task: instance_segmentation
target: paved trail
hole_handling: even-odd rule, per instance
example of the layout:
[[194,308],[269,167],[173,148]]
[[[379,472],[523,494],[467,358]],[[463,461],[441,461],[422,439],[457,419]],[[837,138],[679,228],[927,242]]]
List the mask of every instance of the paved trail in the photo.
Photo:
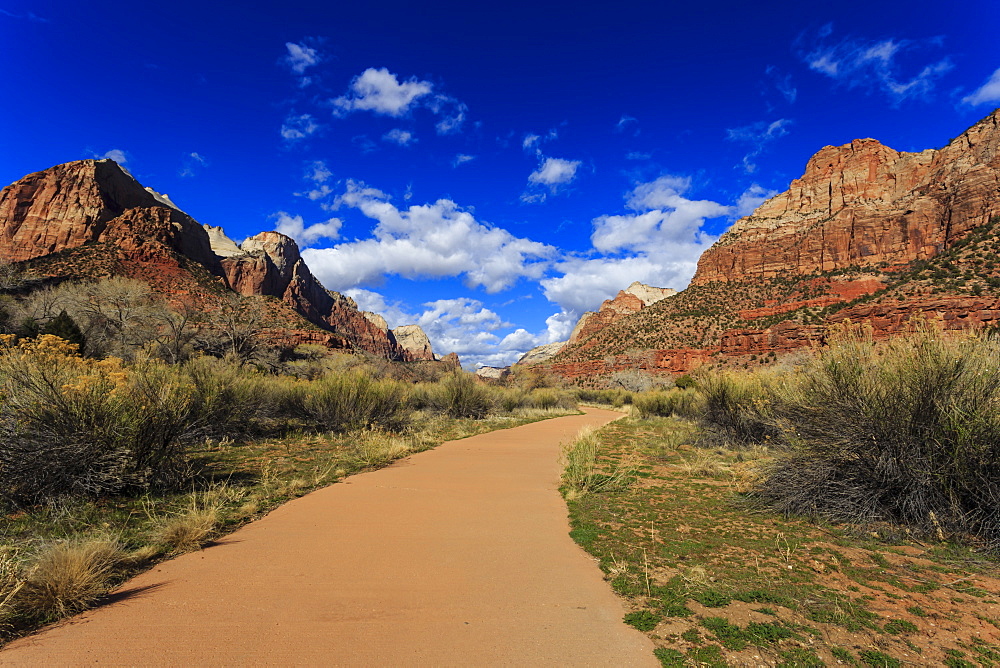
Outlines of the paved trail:
[[604,424],[619,414],[589,409],[586,415],[555,419],[451,442],[378,471],[359,475],[291,502],[206,549],[164,563],[127,583],[116,601],[0,650],[0,665],[104,664],[109,665],[287,665],[472,666],[477,665],[656,666],[649,639],[622,623],[623,609],[593,561],[569,539],[565,506],[557,491],[559,443],[569,440],[582,426]]

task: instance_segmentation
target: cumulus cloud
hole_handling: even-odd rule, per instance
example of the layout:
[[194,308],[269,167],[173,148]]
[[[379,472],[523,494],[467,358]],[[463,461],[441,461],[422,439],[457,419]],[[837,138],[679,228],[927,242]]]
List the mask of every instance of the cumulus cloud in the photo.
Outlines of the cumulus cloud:
[[328,181],[333,175],[323,160],[316,160],[311,162],[307,168],[306,174],[306,178],[318,184]]
[[342,114],[363,110],[371,111],[377,114],[399,117],[408,112],[417,100],[432,93],[433,86],[430,82],[420,81],[415,78],[400,82],[395,74],[389,72],[387,68],[368,68],[360,75],[354,78],[346,95],[331,100],[335,108]]
[[292,142],[304,139],[319,130],[320,126],[309,113],[298,115],[292,114],[287,117],[282,125],[280,133],[285,140]]
[[400,118],[418,107],[427,108],[438,120],[435,125],[436,133],[443,135],[452,134],[460,131],[466,119],[468,107],[454,97],[434,92],[434,86],[430,81],[419,80],[415,77],[402,81],[386,68],[368,68],[360,75],[354,77],[345,95],[330,100],[336,115],[342,117],[356,111],[370,111],[376,114]]
[[538,144],[541,139],[540,135],[532,134],[528,134],[523,138],[522,143],[522,148],[525,150],[531,150]]
[[341,291],[369,284],[378,284],[387,273],[413,279],[443,277],[461,277],[469,288],[481,287],[491,293],[509,288],[520,278],[539,279],[557,250],[551,246],[514,236],[507,231],[477,221],[474,216],[451,200],[442,199],[430,204],[414,205],[402,210],[392,204],[384,193],[356,182],[348,182],[347,190],[337,201],[340,206],[356,209],[377,222],[370,238],[339,244],[331,248],[307,250],[307,262],[317,276],[330,288]]
[[285,44],[288,53],[285,58],[285,61],[294,73],[302,75],[310,67],[316,65],[320,62],[320,56],[316,49],[308,47],[307,45],[290,42]]
[[745,170],[748,174],[756,171],[757,165],[752,161],[761,154],[771,142],[788,134],[787,126],[791,124],[791,120],[782,118],[769,123],[762,121],[739,127],[727,129],[727,140],[751,145],[752,150],[743,156],[742,163]]
[[600,255],[569,255],[555,263],[552,270],[562,275],[547,277],[540,282],[546,297],[561,307],[570,318],[578,317],[583,311],[594,308],[636,280],[659,287],[684,288],[694,274],[699,256],[717,239],[701,230],[706,220],[731,215],[734,208],[707,200],[694,200],[685,196],[691,185],[689,178],[665,175],[653,181],[638,184],[625,196],[625,206],[635,213],[601,216],[594,219],[591,240],[594,248]]
[[833,33],[832,25],[828,24],[812,36],[802,35],[797,41],[799,56],[810,69],[823,75],[848,88],[859,88],[869,91],[878,91],[886,95],[892,104],[896,105],[910,98],[928,98],[938,80],[953,68],[953,63],[948,56],[919,67],[915,72],[904,74],[899,56],[904,53],[918,51],[929,46],[939,46],[939,40],[918,41],[903,39],[865,40],[847,36],[835,42],[829,39]]
[[342,225],[342,221],[336,218],[332,218],[324,222],[306,226],[301,215],[293,216],[286,212],[280,211],[270,216],[276,219],[274,230],[292,238],[303,248],[311,245],[324,238],[333,240],[339,238],[339,231]]
[[962,98],[962,102],[971,105],[979,105],[989,103],[995,104],[1000,102],[1000,69],[997,69],[985,83],[966,97]]
[[470,155],[466,154],[457,154],[452,163],[452,167],[457,167],[462,164],[469,162],[475,159],[475,156]]
[[527,203],[540,202],[546,200],[546,193],[538,188],[547,188],[550,193],[555,194],[561,187],[569,184],[576,178],[577,172],[582,162],[548,157],[544,157],[536,170],[531,173],[528,178],[529,184],[529,190],[522,195],[521,200]]
[[411,132],[398,128],[396,128],[389,131],[383,135],[382,139],[387,142],[396,144],[402,146],[407,146],[416,141],[416,139]]

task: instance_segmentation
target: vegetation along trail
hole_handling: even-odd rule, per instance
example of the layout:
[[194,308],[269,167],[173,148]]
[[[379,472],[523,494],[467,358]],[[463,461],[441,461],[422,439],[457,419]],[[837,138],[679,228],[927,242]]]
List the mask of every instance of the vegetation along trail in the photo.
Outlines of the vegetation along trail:
[[594,562],[569,538],[565,504],[559,494],[559,447],[586,425],[599,426],[621,414],[588,408],[586,415],[558,418],[454,441],[375,472],[358,475],[289,503],[205,550],[165,562],[125,584],[109,603],[31,637],[16,641],[0,653],[0,664],[268,664],[315,663],[349,665],[656,665],[649,639],[622,622],[624,611]]

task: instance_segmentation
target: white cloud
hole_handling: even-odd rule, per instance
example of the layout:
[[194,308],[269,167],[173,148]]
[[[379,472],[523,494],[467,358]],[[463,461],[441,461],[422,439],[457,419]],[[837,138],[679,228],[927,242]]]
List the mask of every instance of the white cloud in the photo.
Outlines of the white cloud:
[[308,166],[306,178],[318,184],[328,181],[333,175],[323,160],[315,160]]
[[861,88],[870,91],[879,91],[888,96],[892,104],[896,105],[909,98],[927,98],[933,90],[937,81],[954,67],[948,56],[923,66],[915,74],[905,75],[898,61],[901,54],[916,51],[928,45],[940,45],[938,40],[915,41],[904,39],[890,39],[871,41],[847,37],[831,44],[826,40],[833,32],[832,26],[827,24],[811,40],[802,35],[798,40],[799,55],[809,68],[832,79],[837,83],[850,88]]
[[615,127],[615,132],[623,133],[630,130],[634,136],[639,134],[637,119],[628,115],[623,114],[620,118]]
[[464,123],[468,110],[467,105],[450,96],[438,95],[430,99],[427,106],[433,113],[442,119],[435,125],[436,131],[439,135],[453,134],[459,131]]
[[382,139],[387,142],[397,144],[401,146],[407,146],[416,141],[414,136],[411,132],[397,128],[396,128],[389,131],[383,135]]
[[508,231],[481,223],[451,200],[441,199],[432,204],[416,205],[401,210],[392,204],[384,193],[355,182],[348,182],[347,190],[338,200],[339,205],[357,209],[366,216],[378,221],[369,238],[341,244],[325,249],[311,249],[306,253],[309,266],[329,288],[341,291],[367,284],[378,284],[387,273],[412,279],[461,276],[469,288],[481,287],[491,293],[510,288],[520,278],[539,279],[557,250],[550,246],[512,235]]
[[742,217],[750,214],[765,201],[778,193],[778,191],[766,189],[758,184],[754,183],[745,191],[741,194],[736,203],[734,214],[737,217]]
[[727,129],[727,139],[731,141],[750,144],[753,150],[743,156],[742,163],[747,174],[756,172],[757,165],[752,161],[764,151],[769,143],[788,134],[787,126],[791,124],[791,120],[782,118],[769,123],[762,121],[739,127]]
[[626,160],[636,160],[640,161],[652,159],[652,153],[644,152],[629,152],[626,156]]
[[546,186],[554,193],[559,186],[571,183],[575,178],[582,161],[574,161],[557,158],[545,158],[536,170],[530,174],[528,179],[531,184]]
[[413,104],[419,99],[431,93],[433,86],[429,81],[419,81],[415,77],[401,83],[395,74],[390,73],[386,68],[368,68],[360,75],[354,78],[347,94],[331,101],[336,109],[345,114],[354,111],[365,110],[384,115],[398,117],[408,112]]
[[985,83],[979,88],[967,96],[963,98],[961,102],[972,105],[977,105],[989,103],[996,103],[1000,102],[1000,69],[997,69]]
[[306,226],[302,216],[293,216],[283,211],[271,215],[276,219],[275,230],[292,238],[302,247],[306,247],[316,242],[321,238],[333,239],[338,239],[342,221],[334,217],[324,222]]
[[469,162],[475,159],[475,156],[464,154],[457,154],[452,163],[453,167],[457,167],[462,164]]
[[315,201],[326,198],[334,192],[330,186],[325,184],[321,184],[317,187],[304,192],[299,192],[295,193],[296,196],[305,197],[312,201]]
[[315,133],[321,127],[310,114],[304,114],[298,115],[292,114],[287,117],[281,128],[281,136],[286,140],[291,141],[295,141],[303,139]]
[[112,149],[97,157],[112,160],[123,166],[127,164],[128,160],[126,152],[120,149]]
[[535,134],[529,134],[524,137],[522,143],[522,148],[526,150],[530,150],[540,141],[541,137]]
[[692,200],[683,195],[690,187],[690,180],[684,177],[665,175],[651,182],[637,184],[626,196],[625,204],[634,214],[600,216],[593,220],[592,245],[602,256],[567,256],[554,264],[553,269],[562,275],[546,278],[540,281],[546,297],[560,306],[564,312],[575,318],[584,311],[596,308],[599,304],[636,280],[655,286],[683,289],[694,274],[700,254],[717,239],[701,230],[706,219],[731,215],[734,208],[707,200]]
[[305,45],[291,42],[287,42],[285,46],[288,52],[284,60],[296,74],[304,74],[305,70],[310,67],[316,65],[320,62],[320,56],[316,50]]

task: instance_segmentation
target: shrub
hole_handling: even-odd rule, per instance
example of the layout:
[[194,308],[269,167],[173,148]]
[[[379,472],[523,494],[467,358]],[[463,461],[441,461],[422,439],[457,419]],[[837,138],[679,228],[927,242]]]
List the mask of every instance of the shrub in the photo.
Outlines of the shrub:
[[744,446],[773,441],[781,434],[775,423],[772,404],[773,396],[769,379],[761,372],[749,373],[720,372],[703,377],[697,389],[701,396],[699,418],[713,432],[733,445]]
[[405,385],[398,381],[390,380],[376,380],[363,371],[350,371],[345,373],[329,374],[315,381],[299,381],[294,383],[283,402],[290,411],[324,430],[341,432],[378,426],[387,429],[399,429],[406,421],[408,404]]
[[75,347],[54,336],[42,335],[36,340],[22,340],[17,346],[0,354],[0,390],[3,400],[0,410],[0,497],[11,501],[35,503],[67,496],[95,496],[176,483],[185,476],[185,449],[190,440],[189,415],[191,388],[176,370],[159,363],[147,362],[127,367],[117,357],[94,362],[75,356]]
[[259,429],[262,420],[278,413],[278,400],[274,386],[282,384],[279,379],[271,378],[269,382],[247,367],[222,359],[206,356],[192,358],[181,367],[192,388],[190,417],[192,430],[207,438],[237,437],[247,435]]
[[154,531],[153,540],[156,544],[165,546],[168,550],[175,553],[186,552],[201,547],[218,524],[223,503],[223,495],[216,490],[192,495],[190,506],[170,515],[162,520]]
[[429,403],[433,408],[454,418],[471,418],[480,419],[485,417],[494,410],[499,392],[479,383],[473,375],[460,371],[456,371],[448,376],[432,389],[429,398]]
[[412,451],[413,445],[410,439],[391,434],[380,430],[364,430],[351,437],[355,455],[362,464],[369,466],[382,466]]
[[1000,381],[1000,342],[969,334],[950,338],[923,326],[914,334],[897,338],[876,347],[867,331],[848,327],[796,375],[796,382],[787,384],[777,410],[794,447],[775,462],[756,494],[778,510],[855,522],[886,521],[899,523],[941,536],[943,531],[979,534],[995,542],[1000,538]]
[[678,389],[673,389],[668,391],[644,393],[634,396],[633,405],[641,418],[660,417],[669,417],[674,415],[689,416],[693,414],[697,395],[694,390]]

